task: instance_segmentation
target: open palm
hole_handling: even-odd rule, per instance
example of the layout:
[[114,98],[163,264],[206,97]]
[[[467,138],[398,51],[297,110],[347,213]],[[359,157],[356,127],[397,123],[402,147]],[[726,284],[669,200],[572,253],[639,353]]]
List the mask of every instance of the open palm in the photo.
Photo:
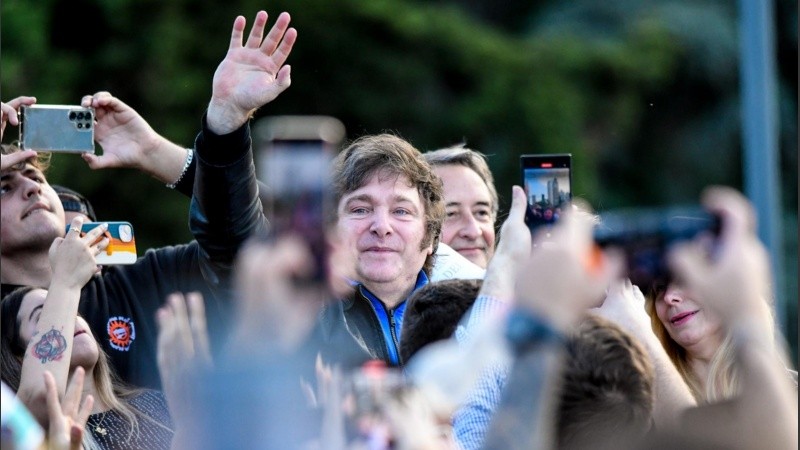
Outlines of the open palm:
[[267,13],[261,10],[256,16],[254,24],[247,40],[243,44],[243,35],[246,23],[244,17],[237,17],[234,24],[229,48],[225,58],[218,67],[214,75],[212,97],[208,114],[209,125],[218,132],[228,132],[241,126],[255,109],[273,100],[290,85],[290,66],[283,66],[297,37],[296,29],[288,28],[290,17],[286,12],[281,14],[265,38],[264,31],[267,20]]

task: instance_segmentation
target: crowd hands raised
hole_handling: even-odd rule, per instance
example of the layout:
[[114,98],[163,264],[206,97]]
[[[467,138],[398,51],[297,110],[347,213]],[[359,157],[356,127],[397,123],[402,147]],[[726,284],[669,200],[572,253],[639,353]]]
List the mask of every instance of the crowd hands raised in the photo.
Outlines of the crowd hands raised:
[[[621,448],[797,448],[797,374],[787,368],[780,335],[774,332],[767,253],[756,237],[755,215],[745,197],[730,188],[708,188],[701,202],[722,219],[721,235],[683,244],[670,252],[671,283],[658,286],[636,286],[627,281],[621,254],[596,247],[591,235],[598,218],[578,200],[553,226],[532,235],[524,221],[527,196],[515,185],[510,209],[497,237],[498,197],[484,155],[461,146],[423,154],[396,135],[365,136],[349,144],[333,161],[330,194],[333,213],[325,234],[328,240],[327,284],[307,281],[315,263],[306,243],[294,236],[271,236],[257,196],[248,123],[255,110],[276,99],[291,83],[287,59],[297,36],[284,12],[266,34],[267,14],[259,11],[247,36],[245,18],[236,17],[227,53],[214,74],[211,98],[195,146],[189,150],[160,136],[136,111],[106,91],[82,98],[81,105],[95,108],[95,136],[104,153],[82,155],[91,169],[135,168],[190,196],[192,243],[149,251],[133,265],[98,268],[94,257],[109,244],[102,226],[87,233],[65,232],[65,211],[45,177],[45,156],[4,143],[2,155],[2,308],[3,448],[318,448],[322,449]],[[36,103],[35,97],[20,97],[2,104],[2,128],[19,125],[18,107]],[[111,323],[126,325],[126,342],[115,341]],[[84,218],[71,219],[70,230],[80,230]]]

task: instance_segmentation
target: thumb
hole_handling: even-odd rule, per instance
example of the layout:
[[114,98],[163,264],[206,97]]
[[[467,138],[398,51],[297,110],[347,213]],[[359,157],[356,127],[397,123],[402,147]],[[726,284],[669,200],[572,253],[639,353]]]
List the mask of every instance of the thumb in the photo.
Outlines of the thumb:
[[97,156],[89,153],[82,153],[81,155],[84,160],[92,170],[100,169],[106,167],[106,164],[104,164],[104,160],[101,156]]
[[512,201],[508,216],[508,220],[513,220],[519,222],[524,221],[525,212],[527,207],[527,199],[524,190],[519,186],[512,186]]
[[289,87],[291,83],[291,65],[284,65],[279,71],[276,77],[277,83],[279,87],[283,90]]

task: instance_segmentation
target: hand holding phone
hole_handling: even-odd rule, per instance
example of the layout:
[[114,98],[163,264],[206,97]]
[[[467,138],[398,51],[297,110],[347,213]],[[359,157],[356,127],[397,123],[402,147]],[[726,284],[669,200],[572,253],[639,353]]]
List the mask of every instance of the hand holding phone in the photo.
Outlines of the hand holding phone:
[[526,194],[528,207],[525,216],[525,221],[532,231],[541,226],[554,224],[568,205],[571,199],[571,154],[531,154],[529,155],[521,155],[520,160],[522,180],[522,185]]
[[[134,264],[137,259],[137,253],[134,234],[132,225],[129,222],[119,221],[117,222],[87,222],[82,224],[81,231],[81,237],[90,231],[104,223],[108,223],[108,228],[101,236],[106,237],[110,240],[105,250],[101,251],[95,258],[98,265]],[[66,231],[70,230],[69,224]]]

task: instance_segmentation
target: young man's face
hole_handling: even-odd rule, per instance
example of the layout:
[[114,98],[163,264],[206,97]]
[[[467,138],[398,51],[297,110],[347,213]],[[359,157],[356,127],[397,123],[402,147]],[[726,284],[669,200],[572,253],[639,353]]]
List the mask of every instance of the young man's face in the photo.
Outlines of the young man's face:
[[63,207],[56,193],[48,183],[42,172],[30,164],[26,164],[22,170],[11,169],[3,172],[0,176],[0,252],[6,256],[22,250],[48,249],[56,237],[63,236],[65,232],[65,223]]
[[443,181],[446,216],[442,229],[442,242],[449,245],[463,256],[482,268],[486,268],[494,252],[495,240],[495,216],[490,192],[486,184],[474,170],[462,165],[441,165],[433,167],[435,172]]
[[350,260],[355,262],[355,277],[372,291],[376,285],[396,285],[402,289],[413,285],[428,256],[432,253],[432,245],[421,248],[425,233],[425,215],[424,206],[416,187],[411,187],[408,178],[379,172],[373,176],[360,188],[343,196],[338,205],[337,236],[341,250],[350,253]]

